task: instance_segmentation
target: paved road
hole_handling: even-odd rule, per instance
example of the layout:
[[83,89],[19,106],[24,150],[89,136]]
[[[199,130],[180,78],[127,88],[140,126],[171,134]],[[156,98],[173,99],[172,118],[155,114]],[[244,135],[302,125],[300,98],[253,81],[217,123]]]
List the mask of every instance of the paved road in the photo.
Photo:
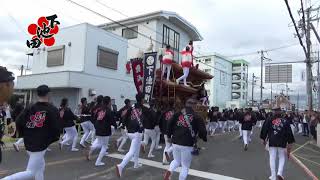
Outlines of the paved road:
[[[268,179],[269,175],[268,154],[264,149],[258,138],[259,129],[255,129],[253,140],[249,147],[248,151],[243,151],[241,140],[237,139],[238,132],[233,132],[222,135],[219,134],[213,137],[209,137],[208,143],[199,143],[203,147],[200,156],[194,157],[191,168],[189,180],[195,180],[210,179],[225,180],[235,178],[249,180],[263,180]],[[65,149],[61,152],[56,144],[51,147],[52,151],[46,153],[46,163],[45,180],[52,180],[95,179],[116,179],[114,165],[121,161],[117,157],[122,156],[114,150],[112,144],[109,151],[111,157],[105,157],[104,161],[107,165],[103,167],[94,167],[94,161],[87,162],[84,157],[84,152],[70,152]],[[161,165],[162,151],[155,151],[156,158],[148,160],[145,154],[141,155],[143,167],[136,169],[132,169],[133,163],[129,164],[124,172],[122,179],[129,180],[160,180],[166,167]],[[25,169],[27,162],[27,156],[24,150],[18,153],[11,150],[4,151],[4,160],[0,167],[0,175],[5,172],[10,174]],[[293,180],[309,180],[301,168],[292,161],[289,160],[285,169],[285,173],[286,179]],[[301,137],[297,137],[297,144],[293,147],[297,148],[309,139]],[[178,179],[178,174],[174,173],[173,179]],[[296,152],[304,154],[302,149]],[[319,150],[315,148],[315,153]]]

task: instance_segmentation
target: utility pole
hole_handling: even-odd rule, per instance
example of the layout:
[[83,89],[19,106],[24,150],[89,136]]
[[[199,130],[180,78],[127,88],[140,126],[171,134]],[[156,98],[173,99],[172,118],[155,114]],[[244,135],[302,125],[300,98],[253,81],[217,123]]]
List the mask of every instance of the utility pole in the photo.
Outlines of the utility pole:
[[320,68],[319,59],[320,61],[319,55],[319,51],[318,49],[317,54],[318,65],[317,70],[317,81],[318,85],[317,92],[317,99],[318,103],[317,106],[319,112],[320,109],[320,79],[319,81],[320,77]]
[[253,106],[254,98],[254,91],[255,79],[256,77],[253,72],[252,79],[252,96],[251,103],[252,101],[251,106]]
[[261,56],[260,58],[261,62],[261,71],[260,78],[261,76],[260,91],[260,104],[262,104],[263,92],[263,65],[264,55],[264,51],[262,50],[260,51],[259,52]]
[[261,76],[260,89],[260,104],[262,104],[263,98],[263,88],[264,90],[263,83],[263,64],[264,66],[263,61],[266,60],[271,61],[271,59],[265,57],[264,54],[266,52],[268,51],[266,51],[261,50],[257,52],[260,54],[261,67],[260,78]]
[[308,108],[309,111],[313,110],[312,93],[312,66],[310,56],[311,52],[311,48],[310,31],[310,18],[311,8],[308,8],[306,11],[307,15],[306,22],[306,47],[307,51],[306,58],[306,68],[307,78],[306,82],[307,90]]

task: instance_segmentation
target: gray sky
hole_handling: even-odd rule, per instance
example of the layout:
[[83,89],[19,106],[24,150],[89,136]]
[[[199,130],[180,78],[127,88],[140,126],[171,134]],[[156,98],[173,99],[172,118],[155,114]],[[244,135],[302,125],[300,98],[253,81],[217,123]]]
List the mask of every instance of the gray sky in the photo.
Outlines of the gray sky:
[[[138,0],[134,1],[124,0],[98,0],[101,2],[127,15],[132,16],[159,10],[164,10],[176,12],[196,26],[204,38],[204,40],[195,44],[196,50],[203,54],[210,54],[214,52],[227,56],[232,55],[254,52],[263,49],[269,49],[287,45],[298,44],[298,39],[294,38],[294,28],[287,25],[291,22],[284,0],[173,0]],[[54,14],[58,14],[58,19],[61,23],[61,27],[65,27],[83,22],[87,22],[95,25],[107,22],[109,21],[78,7],[65,0],[46,1],[42,0],[2,0],[0,10],[0,64],[7,66],[13,70],[15,65],[27,64],[27,58],[24,54],[27,49],[25,41],[31,37],[27,35],[27,26],[31,23],[35,23],[40,16],[46,16]],[[304,60],[302,48],[298,45],[288,48],[270,52],[265,55],[273,60],[275,62]],[[125,18],[124,16],[101,5],[95,0],[74,0],[77,2],[116,20]],[[300,80],[301,73],[305,68],[305,64],[295,64],[293,67],[294,74],[293,83],[288,85],[293,89],[301,93],[305,93],[305,83]],[[233,59],[245,59],[250,62],[250,77],[253,72],[260,77],[260,58],[257,52],[255,55],[234,57]],[[289,1],[295,18],[298,19],[297,11],[300,6],[300,1]],[[267,91],[270,86],[266,85]]]

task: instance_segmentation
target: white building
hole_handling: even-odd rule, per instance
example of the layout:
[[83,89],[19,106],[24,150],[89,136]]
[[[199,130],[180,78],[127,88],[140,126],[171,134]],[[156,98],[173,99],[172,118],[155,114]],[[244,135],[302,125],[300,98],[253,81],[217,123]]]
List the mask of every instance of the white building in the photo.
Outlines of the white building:
[[149,47],[150,43],[150,36],[153,41],[153,51],[157,51],[161,48],[163,48],[167,45],[171,46],[175,53],[174,59],[179,62],[180,57],[178,53],[184,49],[190,40],[197,41],[201,41],[203,38],[195,27],[190,23],[182,17],[177,14],[173,12],[163,11],[154,12],[118,21],[117,23],[109,23],[98,26],[106,30],[128,39],[128,55],[127,53],[128,60],[132,58],[136,58],[139,50],[144,51]]
[[43,47],[36,49],[32,52],[33,56],[32,75],[18,76],[17,81],[16,89],[23,92],[27,92],[27,95],[31,102],[34,102],[36,97],[35,88],[42,84],[46,84],[52,89],[51,96],[51,100],[57,107],[63,97],[68,97],[70,108],[75,108],[79,102],[81,97],[86,97],[91,101],[93,97],[92,95],[94,91],[97,95],[107,95],[111,97],[118,106],[122,106],[125,98],[135,100],[135,87],[133,81],[132,75],[126,73],[125,65],[127,58],[127,40],[119,36],[89,24],[85,23],[61,29],[55,37],[56,41],[54,47]]
[[226,103],[230,101],[231,101],[231,95],[232,73],[232,61],[231,61],[224,57],[218,54],[208,56],[204,56],[196,60],[196,63],[200,64],[199,65],[199,69],[200,69],[214,76],[214,78],[210,80],[205,83],[205,87],[208,93],[209,97],[209,105],[212,106],[217,106],[221,109],[226,108]]
[[232,63],[232,101],[227,104],[229,104],[228,106],[232,108],[237,107],[237,108],[246,106],[247,105],[248,95],[248,67],[249,63],[246,61],[242,59],[240,60],[233,60]]
[[55,37],[56,42],[53,48],[42,47],[32,52],[33,58],[32,75],[18,76],[16,89],[18,93],[25,93],[29,102],[35,101],[35,88],[42,84],[46,84],[52,88],[52,101],[57,107],[62,97],[68,97],[71,108],[73,108],[79,103],[81,97],[88,97],[90,102],[92,99],[91,92],[96,92],[97,95],[101,94],[110,96],[118,106],[122,106],[125,98],[134,99],[136,92],[133,80],[132,74],[126,74],[125,64],[129,59],[137,57],[139,50],[143,52],[150,46],[150,36],[153,41],[154,46],[152,50],[156,51],[170,43],[175,53],[175,60],[180,61],[179,52],[187,45],[190,40],[198,41],[203,39],[195,27],[180,16],[173,12],[159,11],[143,15],[122,20],[117,23],[109,23],[101,25],[97,27],[87,24],[82,24],[61,29]]

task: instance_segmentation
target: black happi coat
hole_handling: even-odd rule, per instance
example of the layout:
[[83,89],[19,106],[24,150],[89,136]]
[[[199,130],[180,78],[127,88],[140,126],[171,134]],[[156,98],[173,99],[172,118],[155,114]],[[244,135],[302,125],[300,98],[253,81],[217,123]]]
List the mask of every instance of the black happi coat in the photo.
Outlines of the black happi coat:
[[272,147],[279,147],[286,148],[287,144],[290,144],[295,142],[295,140],[290,127],[290,122],[284,118],[282,118],[279,116],[273,116],[264,122],[262,129],[261,128],[260,138],[264,140],[269,140],[269,146]]
[[192,137],[192,136],[190,128],[186,122],[186,118],[188,118],[194,132],[194,134],[199,136],[199,137],[205,141],[207,141],[207,133],[204,121],[202,120],[200,116],[195,113],[192,109],[187,107],[188,108],[185,108],[186,112],[185,116],[181,111],[176,113],[171,119],[168,123],[167,130],[167,134],[169,138],[172,137],[172,142],[175,144],[185,146],[193,146],[195,143],[196,137]]
[[32,107],[27,108],[20,114],[16,120],[17,129],[19,133],[20,137],[24,137],[24,144],[27,151],[36,152],[42,151],[48,148],[50,144],[58,140],[59,140],[60,133],[59,120],[59,116],[58,109],[52,105],[46,102],[38,102],[31,106]]

